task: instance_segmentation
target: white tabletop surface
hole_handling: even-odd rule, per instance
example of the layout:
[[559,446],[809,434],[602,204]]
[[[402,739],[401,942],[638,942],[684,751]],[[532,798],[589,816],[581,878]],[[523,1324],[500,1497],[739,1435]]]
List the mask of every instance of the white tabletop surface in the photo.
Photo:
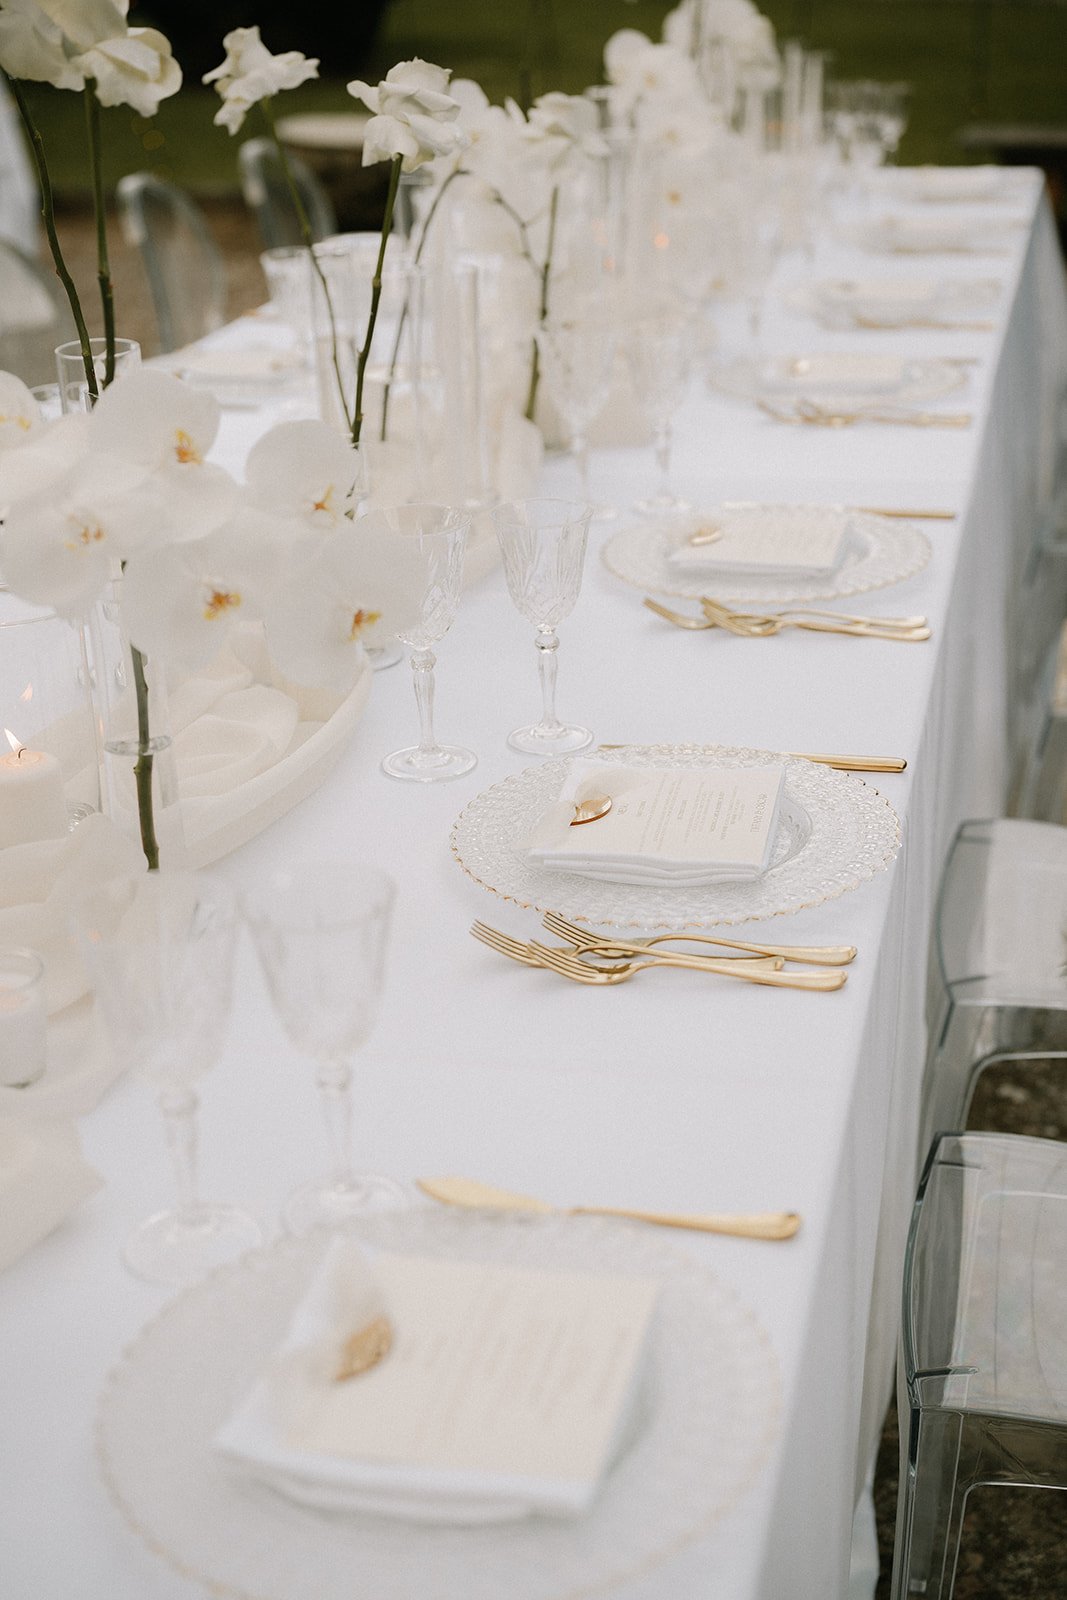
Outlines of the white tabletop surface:
[[[676,485],[700,503],[725,498],[950,508],[958,521],[920,523],[934,548],[925,570],[855,609],[927,613],[935,634],[926,646],[793,635],[760,642],[672,630],[602,565],[598,548],[615,524],[594,525],[579,606],[561,629],[559,707],[607,741],[689,741],[907,756],[905,773],[872,779],[901,816],[906,844],[892,867],[841,899],[749,930],[754,938],[857,944],[860,954],[840,994],[791,994],[664,971],[612,990],[589,990],[506,962],[467,936],[474,917],[535,937],[540,919],[492,896],[462,873],[447,845],[452,821],[473,795],[527,763],[504,746],[508,731],[538,707],[532,630],[510,604],[499,569],[470,587],[438,655],[438,731],[478,750],[477,770],[454,783],[421,787],[388,781],[377,763],[416,729],[408,667],[381,672],[350,747],[321,789],[217,867],[238,888],[280,863],[325,857],[372,859],[388,867],[399,887],[383,1011],[356,1070],[356,1140],[359,1163],[404,1177],[455,1171],[566,1203],[588,1201],[690,1211],[796,1208],[804,1226],[789,1245],[679,1235],[756,1314],[775,1351],[783,1400],[778,1442],[751,1490],[706,1536],[621,1590],[625,1600],[764,1600],[844,1592],[854,1505],[872,1457],[890,1384],[901,1243],[913,1186],[926,933],[938,866],[957,820],[1001,809],[1008,759],[1006,601],[1036,514],[1039,435],[1051,386],[1067,379],[1067,347],[1052,224],[1035,175],[1026,175],[1006,255],[905,264],[825,241],[811,263],[790,263],[768,302],[766,349],[786,353],[852,348],[965,359],[968,386],[941,404],[975,414],[969,429],[787,427],[695,383],[677,429]],[[188,1600],[204,1591],[144,1547],[112,1509],[93,1462],[92,1419],[104,1374],[168,1293],[130,1278],[118,1259],[123,1235],[170,1195],[158,1115],[144,1086],[123,1079],[80,1125],[84,1149],[107,1187],[0,1278],[0,1589],[6,1600]],[[285,1041],[246,943],[227,1049],[201,1093],[204,1192],[252,1208],[273,1236],[284,1195],[326,1162],[310,1067]],[[879,273],[995,276],[1003,285],[993,331],[828,333],[784,306],[778,291],[806,276]],[[651,451],[602,449],[593,456],[593,494],[625,506],[651,482]],[[228,411],[218,456],[235,466],[265,421],[258,413]],[[573,492],[571,463],[555,457],[543,473],[546,491]]]

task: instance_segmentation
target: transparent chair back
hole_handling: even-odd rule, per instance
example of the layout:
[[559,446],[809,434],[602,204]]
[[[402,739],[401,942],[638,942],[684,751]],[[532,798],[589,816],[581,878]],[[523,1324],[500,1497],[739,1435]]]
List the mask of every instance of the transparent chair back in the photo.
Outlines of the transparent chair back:
[[14,373],[31,387],[56,383],[55,349],[57,345],[75,337],[76,331],[68,303],[55,273],[5,240],[0,240],[0,369]]
[[932,1150],[918,1192],[906,1253],[900,1363],[901,1475],[891,1600],[921,1592],[929,1600],[947,1600],[952,1591],[967,1493],[981,1483],[1067,1488],[1067,1147],[1062,1142],[987,1133],[942,1136]]
[[223,256],[198,206],[178,187],[146,173],[134,173],[121,178],[117,188],[119,213],[126,241],[140,251],[156,316],[160,351],[165,353],[192,343],[225,322],[227,291]]
[[962,1129],[978,1075],[996,1060],[1027,1057],[1067,1056],[1067,827],[1021,819],[1000,818],[965,822],[957,832],[944,869],[935,920],[928,1003],[929,1051],[924,1100],[922,1155],[934,1133]]
[[[242,194],[257,223],[264,250],[306,242],[277,147],[272,139],[255,137],[243,142],[238,151],[238,166]],[[296,156],[288,155],[288,166],[307,219],[313,242],[318,242],[336,233],[338,224],[333,204],[325,187],[312,170]]]

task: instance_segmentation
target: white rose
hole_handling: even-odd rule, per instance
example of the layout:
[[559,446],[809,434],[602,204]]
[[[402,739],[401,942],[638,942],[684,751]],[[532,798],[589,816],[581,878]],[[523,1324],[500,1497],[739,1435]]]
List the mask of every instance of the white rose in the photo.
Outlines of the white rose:
[[461,109],[459,101],[447,93],[450,71],[417,59],[397,64],[375,88],[358,79],[347,84],[349,94],[363,102],[373,114],[363,133],[363,166],[400,157],[406,173],[440,157],[453,155],[466,146],[470,139],[457,121]]
[[144,118],[154,115],[163,99],[177,92],[182,82],[182,71],[172,54],[169,41],[154,29],[134,28],[123,37],[105,40],[77,58],[75,63],[95,82],[97,99],[103,106],[128,105]]
[[318,58],[308,58],[296,50],[274,55],[262,43],[258,27],[235,29],[225,35],[223,42],[226,57],[222,64],[203,76],[203,83],[215,85],[223,103],[215,117],[215,124],[226,127],[232,135],[239,130],[249,109],[258,102],[286,89],[294,88],[318,75]]

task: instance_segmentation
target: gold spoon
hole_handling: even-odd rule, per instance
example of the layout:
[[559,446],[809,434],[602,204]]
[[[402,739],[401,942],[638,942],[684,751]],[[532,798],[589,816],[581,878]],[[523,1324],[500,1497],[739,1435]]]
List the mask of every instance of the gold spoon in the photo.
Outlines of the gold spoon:
[[605,795],[594,795],[580,801],[575,802],[573,806],[574,814],[570,821],[569,826],[578,826],[595,821],[607,814],[612,809],[612,799]]
[[556,1208],[538,1199],[491,1186],[463,1177],[417,1178],[418,1187],[433,1198],[444,1203],[468,1208],[522,1211],[550,1214],[560,1210],[566,1215],[594,1215],[619,1217],[664,1226],[770,1240],[788,1239],[797,1233],[801,1219],[796,1212],[777,1212],[746,1214],[664,1214],[623,1208],[601,1207]]

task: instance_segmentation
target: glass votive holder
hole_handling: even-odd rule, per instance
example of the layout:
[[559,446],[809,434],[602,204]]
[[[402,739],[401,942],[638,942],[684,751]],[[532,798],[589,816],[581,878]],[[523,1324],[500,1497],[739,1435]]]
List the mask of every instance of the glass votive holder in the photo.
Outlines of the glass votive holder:
[[46,1012],[44,998],[44,962],[35,951],[25,948],[0,948],[0,1087],[27,1087],[42,1076],[46,1065]]
[[[55,353],[62,413],[80,412],[91,409],[93,402],[89,392],[82,349],[79,340],[72,340],[58,346]],[[119,337],[115,341],[115,380],[138,369],[141,363],[141,349],[138,341]],[[90,339],[90,349],[99,392],[103,392],[106,373],[106,339],[98,336]]]

